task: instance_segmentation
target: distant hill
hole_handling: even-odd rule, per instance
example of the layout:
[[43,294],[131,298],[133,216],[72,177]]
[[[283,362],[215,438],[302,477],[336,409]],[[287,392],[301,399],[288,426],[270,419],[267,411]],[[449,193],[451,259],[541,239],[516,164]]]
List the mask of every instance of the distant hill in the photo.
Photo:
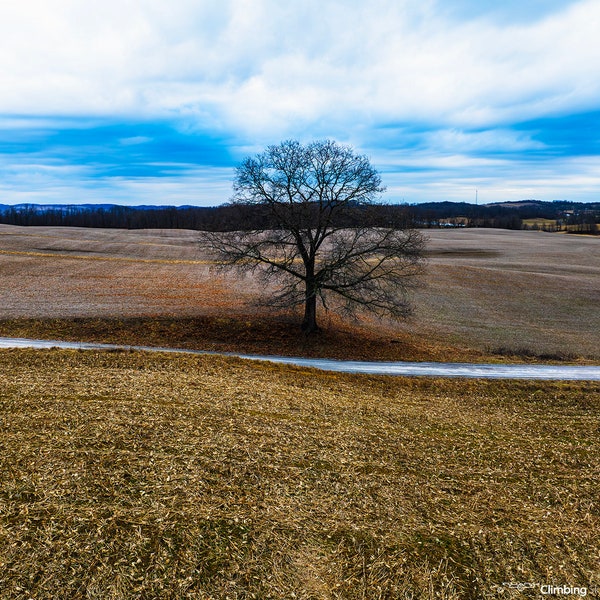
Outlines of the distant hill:
[[536,206],[544,206],[550,204],[554,204],[554,202],[566,202],[564,201],[556,201],[549,203],[549,202],[531,199],[527,200],[513,201],[498,202],[494,203],[488,203],[488,205],[493,206],[501,206],[515,208],[521,207]]
[[529,199],[528,200],[512,201],[488,204],[487,206],[501,206],[518,209],[537,208],[544,210],[554,211],[555,210],[596,210],[600,209],[600,202],[584,203],[565,200],[544,201]]
[[0,212],[4,212],[11,209],[18,211],[25,211],[29,210],[39,212],[44,212],[61,211],[65,212],[74,211],[92,211],[103,210],[108,211],[115,208],[130,208],[138,210],[162,210],[166,208],[194,208],[188,205],[177,207],[171,206],[149,205],[126,206],[109,203],[91,204],[93,203],[75,204],[43,204],[22,203],[13,205],[0,204]]

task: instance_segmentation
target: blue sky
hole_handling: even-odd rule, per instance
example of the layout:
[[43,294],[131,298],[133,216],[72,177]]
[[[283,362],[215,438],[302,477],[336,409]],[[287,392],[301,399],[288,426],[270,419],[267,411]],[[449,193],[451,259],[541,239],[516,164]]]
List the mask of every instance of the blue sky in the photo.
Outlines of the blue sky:
[[369,156],[388,187],[384,199],[391,202],[468,201],[491,202],[522,199],[600,201],[600,0],[301,0],[285,3],[273,0],[104,0],[100,4],[78,0],[23,0],[0,4],[0,204],[112,202],[123,204],[215,205],[229,200],[234,167],[240,160],[284,139],[310,140],[332,138]]

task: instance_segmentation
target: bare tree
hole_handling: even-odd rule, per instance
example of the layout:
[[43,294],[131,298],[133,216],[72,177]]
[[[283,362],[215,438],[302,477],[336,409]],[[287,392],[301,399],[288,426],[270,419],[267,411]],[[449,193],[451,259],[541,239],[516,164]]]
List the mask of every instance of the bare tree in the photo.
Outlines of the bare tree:
[[266,211],[267,225],[261,230],[203,233],[203,244],[223,266],[250,271],[270,282],[275,281],[279,286],[269,301],[276,306],[304,305],[303,331],[309,333],[317,330],[317,303],[351,313],[361,308],[382,315],[405,318],[411,309],[406,295],[421,267],[424,241],[420,233],[412,229],[391,226],[377,227],[370,225],[368,208],[379,198],[384,189],[379,175],[365,156],[357,155],[351,148],[332,141],[318,141],[304,146],[296,141],[285,141],[243,161],[235,173],[233,205],[255,205]]

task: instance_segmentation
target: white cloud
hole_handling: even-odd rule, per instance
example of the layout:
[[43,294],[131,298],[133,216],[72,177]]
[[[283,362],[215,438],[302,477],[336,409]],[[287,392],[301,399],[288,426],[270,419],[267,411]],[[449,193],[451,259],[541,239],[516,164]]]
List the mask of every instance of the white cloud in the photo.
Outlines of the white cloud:
[[[24,197],[61,201],[117,201],[127,203],[215,203],[230,197],[231,170],[196,170],[186,162],[177,176],[122,179],[67,163],[84,139],[68,137],[62,165],[43,158],[43,130],[84,129],[120,120],[171,120],[183,132],[195,131],[226,142],[236,159],[287,137],[306,139],[328,136],[372,151],[372,159],[388,181],[388,198],[395,200],[470,200],[477,186],[484,201],[518,199],[523,197],[593,199],[600,184],[598,159],[541,159],[547,149],[529,133],[511,130],[512,124],[546,116],[559,116],[596,109],[600,104],[600,2],[596,0],[508,0],[502,3],[473,0],[307,0],[286,3],[272,0],[105,0],[98,3],[81,0],[23,0],[0,3],[0,127],[8,158],[0,160],[0,192],[13,203]],[[127,128],[120,137],[121,150],[142,153],[147,131]],[[35,140],[41,140],[30,156],[20,156],[17,141]],[[59,156],[62,148],[55,146],[52,156]]]
[[199,124],[263,136],[299,135],[307,129],[322,134],[367,123],[420,120],[451,126],[486,125],[597,106],[600,95],[600,44],[596,43],[600,22],[600,2],[583,0],[540,20],[514,24],[483,18],[459,22],[442,10],[444,3],[389,0],[342,2],[334,0],[306,0],[300,3],[283,3],[272,0],[225,0],[219,2],[184,0],[106,0],[96,4],[77,0],[25,0],[0,4],[0,90],[0,113],[18,115],[173,115],[199,120]]
[[464,152],[480,153],[499,152],[520,152],[528,150],[539,150],[545,148],[544,144],[531,138],[528,134],[507,129],[490,130],[471,132],[467,132],[456,129],[441,129],[424,134],[424,139],[429,147],[435,148],[439,151],[455,151],[459,149]]
[[126,205],[154,204],[159,205],[215,205],[226,201],[232,194],[233,169],[221,167],[205,167],[188,170],[183,174],[166,177],[141,177],[133,178],[111,177],[97,177],[92,166],[76,166],[60,163],[53,164],[29,162],[14,162],[2,157],[0,161],[0,196],[2,203],[58,203],[69,204],[92,203],[114,203]]
[[549,201],[560,199],[575,201],[597,201],[597,191],[600,187],[600,156],[574,159],[564,158],[517,164],[507,159],[476,159],[460,155],[440,157],[423,154],[407,157],[396,155],[387,158],[386,167],[382,169],[382,180],[387,187],[386,198],[392,201],[414,203],[426,201],[441,201],[474,202],[477,189],[479,204],[531,198]]

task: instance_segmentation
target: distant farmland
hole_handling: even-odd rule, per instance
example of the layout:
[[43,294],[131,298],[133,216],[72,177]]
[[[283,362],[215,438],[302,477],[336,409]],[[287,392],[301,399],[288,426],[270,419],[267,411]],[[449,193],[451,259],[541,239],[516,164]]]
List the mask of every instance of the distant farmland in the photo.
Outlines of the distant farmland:
[[571,354],[599,358],[600,354],[597,333],[600,329],[600,241],[597,237],[571,236],[537,232],[473,229],[447,231],[428,231],[430,263],[425,287],[417,293],[415,300],[417,311],[415,325],[433,336],[437,335],[476,347],[536,354]]

